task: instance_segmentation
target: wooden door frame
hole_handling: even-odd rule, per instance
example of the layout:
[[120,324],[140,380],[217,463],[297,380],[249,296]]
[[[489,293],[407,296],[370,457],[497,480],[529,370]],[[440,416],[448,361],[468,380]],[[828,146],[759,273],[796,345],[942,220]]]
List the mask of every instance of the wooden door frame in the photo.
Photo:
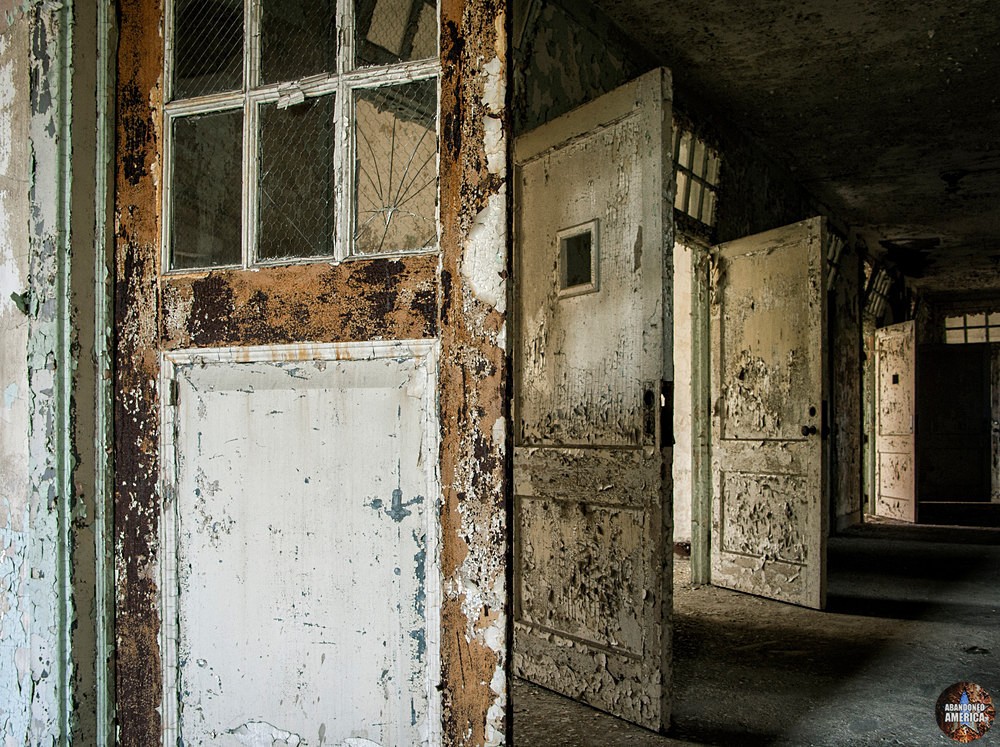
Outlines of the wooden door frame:
[[691,583],[700,585],[711,584],[711,537],[713,486],[711,445],[712,441],[712,424],[711,407],[712,387],[710,283],[710,270],[712,262],[712,249],[707,243],[684,237],[693,252],[698,251],[698,256],[692,257],[691,306],[692,359],[691,366],[691,419],[692,423],[691,452],[692,525],[691,530]]
[[[440,0],[440,252],[407,259],[368,259],[287,271],[291,274],[328,273],[333,288],[323,327],[327,340],[438,338],[440,345],[439,377],[442,589],[442,687],[445,745],[500,744],[509,739],[508,522],[509,509],[506,299],[509,264],[508,221],[507,0]],[[162,1],[120,0],[116,92],[114,275],[115,324],[114,369],[114,468],[115,624],[118,739],[122,745],[149,745],[161,742],[158,586],[155,575],[158,530],[159,356],[168,347],[248,343],[243,335],[256,324],[259,343],[285,342],[262,320],[235,314],[239,300],[233,278],[214,271],[192,280],[165,283],[160,272],[163,39],[161,35]],[[224,325],[191,326],[192,319],[160,323],[165,295],[187,292],[192,304],[221,293],[233,314]],[[397,293],[365,293],[366,289],[396,287],[419,285],[426,291],[419,306]]]

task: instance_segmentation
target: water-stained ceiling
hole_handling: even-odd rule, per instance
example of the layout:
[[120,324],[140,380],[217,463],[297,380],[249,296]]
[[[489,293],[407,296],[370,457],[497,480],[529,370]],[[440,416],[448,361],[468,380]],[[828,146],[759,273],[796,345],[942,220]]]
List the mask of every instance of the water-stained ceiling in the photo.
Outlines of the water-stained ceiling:
[[807,189],[856,230],[869,246],[903,271],[914,286],[928,292],[1000,290],[1000,19],[996,2],[976,0],[954,3],[925,0],[800,0],[793,2],[754,0],[595,0],[596,5],[651,55],[671,67],[678,90],[694,92],[787,165]]

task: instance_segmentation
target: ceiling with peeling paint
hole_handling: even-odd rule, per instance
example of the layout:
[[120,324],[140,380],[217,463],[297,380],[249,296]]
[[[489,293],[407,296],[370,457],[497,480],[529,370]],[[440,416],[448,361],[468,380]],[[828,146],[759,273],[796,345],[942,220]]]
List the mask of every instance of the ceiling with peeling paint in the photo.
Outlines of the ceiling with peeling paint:
[[1000,19],[995,1],[974,0],[957,3],[923,0],[802,0],[791,2],[748,0],[594,0],[599,7],[647,52],[672,68],[678,91],[694,93],[790,168],[801,184],[863,238],[868,246],[906,274],[913,286],[927,292],[1000,290]]

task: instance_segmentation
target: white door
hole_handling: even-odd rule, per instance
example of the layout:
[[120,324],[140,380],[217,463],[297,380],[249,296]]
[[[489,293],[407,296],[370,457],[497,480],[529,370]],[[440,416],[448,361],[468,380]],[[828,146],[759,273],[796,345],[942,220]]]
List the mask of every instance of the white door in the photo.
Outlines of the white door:
[[669,495],[671,452],[661,435],[661,393],[671,374],[671,319],[669,250],[673,242],[669,149],[671,111],[669,71],[657,70],[520,138],[515,145],[516,289],[518,326],[515,369],[515,674],[654,730],[669,724],[671,572]]
[[912,320],[876,330],[876,515],[909,522],[916,522],[915,415],[916,326]]
[[825,605],[825,561],[828,518],[828,497],[824,462],[824,413],[827,394],[824,222],[817,218],[717,246],[713,253],[712,305],[713,409],[713,470],[712,581],[716,585],[814,608]]

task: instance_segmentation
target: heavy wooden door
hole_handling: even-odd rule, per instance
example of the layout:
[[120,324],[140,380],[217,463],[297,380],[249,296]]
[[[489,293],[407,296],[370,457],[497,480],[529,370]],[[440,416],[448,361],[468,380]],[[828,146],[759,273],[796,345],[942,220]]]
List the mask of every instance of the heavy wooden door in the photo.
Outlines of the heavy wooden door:
[[828,517],[828,498],[824,465],[823,417],[826,404],[826,309],[824,221],[817,218],[721,245],[715,249],[712,292],[713,400],[713,467],[712,582],[717,585],[814,608],[822,608],[825,602],[825,558]]
[[517,308],[515,450],[515,674],[654,730],[669,723],[671,571],[669,505],[670,450],[660,436],[662,382],[671,375],[669,255],[673,234],[669,178],[670,77],[659,69],[517,140],[515,180]]
[[[505,540],[505,304],[506,230],[503,2],[482,7],[422,0],[320,0],[276,9],[275,3],[122,0],[119,10],[115,291],[116,711],[120,744],[436,745],[463,738],[482,745],[504,733],[507,602]],[[485,139],[484,121],[500,128]]]
[[915,400],[916,390],[916,322],[908,321],[876,330],[876,502],[875,511],[876,515],[914,523],[917,519],[916,484]]

